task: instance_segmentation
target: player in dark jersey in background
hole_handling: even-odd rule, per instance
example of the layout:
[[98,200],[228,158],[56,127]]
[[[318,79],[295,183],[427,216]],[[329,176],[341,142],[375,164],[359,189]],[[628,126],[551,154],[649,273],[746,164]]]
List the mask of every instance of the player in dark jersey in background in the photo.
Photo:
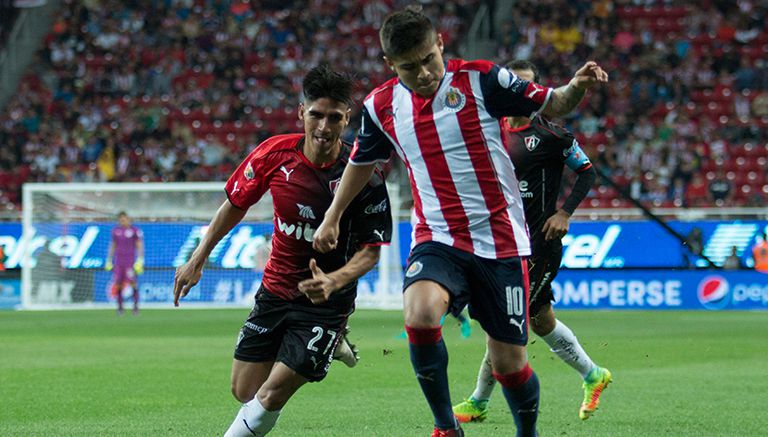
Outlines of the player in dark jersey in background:
[[112,285],[110,292],[116,299],[118,304],[118,315],[124,314],[123,302],[123,290],[128,285],[132,286],[133,309],[133,315],[138,315],[139,309],[139,293],[137,281],[137,275],[143,274],[144,264],[144,249],[143,234],[141,230],[132,224],[126,212],[119,212],[118,217],[118,225],[112,229],[107,259],[105,265],[105,270],[113,272]]
[[304,134],[277,135],[263,142],[244,160],[225,185],[228,198],[215,215],[206,234],[189,261],[177,270],[174,291],[175,305],[199,281],[205,260],[216,245],[245,215],[247,209],[258,201],[267,190],[271,191],[274,204],[274,233],[270,257],[265,266],[261,290],[256,294],[254,307],[238,337],[232,371],[232,393],[243,405],[225,437],[264,435],[272,429],[284,405],[304,383],[322,380],[327,373],[333,354],[354,307],[358,278],[374,267],[379,258],[380,246],[389,243],[392,225],[389,201],[383,178],[378,173],[354,200],[353,207],[343,217],[339,248],[327,253],[317,253],[312,248],[313,234],[331,202],[352,148],[339,138],[349,121],[352,80],[322,65],[311,70],[304,79],[304,99],[299,108],[299,117],[304,123]]
[[[531,326],[534,332],[546,342],[554,353],[583,377],[584,399],[579,412],[580,419],[586,420],[597,408],[602,391],[611,381],[611,372],[594,364],[570,329],[556,318],[551,303],[554,299],[551,286],[560,266],[562,253],[562,237],[568,232],[570,216],[589,191],[596,178],[596,173],[590,161],[570,132],[540,116],[531,119],[524,117],[511,117],[502,122],[505,132],[505,142],[517,176],[532,243],[532,255],[528,261],[530,284],[530,302]],[[488,401],[495,384],[487,350],[478,375],[476,390],[468,399],[454,407],[454,413],[461,422],[485,420],[488,410]],[[520,79],[540,83],[537,67],[528,61],[514,61],[507,65]],[[577,178],[562,207],[558,209],[557,205],[564,165],[576,172]]]

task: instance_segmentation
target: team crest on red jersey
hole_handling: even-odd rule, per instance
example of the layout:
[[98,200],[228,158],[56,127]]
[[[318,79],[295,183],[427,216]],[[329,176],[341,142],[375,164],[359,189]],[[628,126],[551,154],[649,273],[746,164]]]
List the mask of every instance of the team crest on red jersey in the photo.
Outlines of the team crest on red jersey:
[[540,142],[540,138],[539,138],[535,135],[531,135],[524,138],[525,145],[528,150],[532,151],[538,146]]
[[334,194],[335,195],[338,188],[340,184],[341,178],[339,178],[329,181],[329,188],[333,195]]
[[244,177],[248,180],[252,180],[255,176],[253,168],[250,162],[249,161],[244,171]]
[[461,110],[465,105],[466,101],[466,97],[460,91],[460,90],[454,87],[449,87],[443,99],[443,107],[453,112],[457,112]]

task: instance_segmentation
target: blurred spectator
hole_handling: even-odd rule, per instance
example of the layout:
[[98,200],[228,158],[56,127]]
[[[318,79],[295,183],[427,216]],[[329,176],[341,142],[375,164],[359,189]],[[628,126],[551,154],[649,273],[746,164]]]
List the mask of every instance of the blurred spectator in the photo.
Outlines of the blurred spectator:
[[694,227],[687,236],[686,239],[685,244],[688,250],[683,252],[685,264],[689,268],[697,268],[697,260],[699,260],[703,250],[703,234],[701,229],[697,227]]
[[753,256],[755,270],[764,273],[768,273],[768,235],[764,232],[763,232],[760,240],[757,241],[752,248],[752,258]]
[[722,206],[730,199],[733,194],[733,187],[731,182],[727,178],[723,170],[719,168],[714,179],[710,181],[708,189],[711,201],[718,206]]
[[688,186],[685,194],[686,206],[691,207],[701,207],[708,203],[709,187],[700,173],[695,173],[692,178],[691,182]]
[[737,270],[741,269],[742,265],[741,264],[741,260],[738,254],[738,249],[736,246],[732,246],[730,255],[724,260],[723,269],[728,270]]

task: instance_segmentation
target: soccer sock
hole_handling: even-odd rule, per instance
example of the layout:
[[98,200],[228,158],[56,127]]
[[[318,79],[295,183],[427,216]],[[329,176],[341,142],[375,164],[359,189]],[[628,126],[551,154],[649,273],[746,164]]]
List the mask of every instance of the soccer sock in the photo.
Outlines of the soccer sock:
[[453,429],[458,427],[452,411],[447,374],[448,356],[447,350],[441,334],[441,327],[427,328],[413,328],[406,325],[406,331],[408,335],[411,360],[418,381],[435,418],[435,426],[441,429]]
[[122,285],[113,284],[115,295],[118,305],[118,309],[122,311],[123,307]]
[[255,396],[254,399],[243,405],[239,411],[237,416],[224,435],[224,437],[242,437],[265,436],[274,426],[278,419],[281,410],[271,411],[265,410],[258,399]]
[[496,383],[496,379],[494,378],[488,349],[486,347],[486,351],[478,373],[476,387],[471,397],[477,401],[483,402],[483,401],[487,402],[490,398]]
[[582,378],[586,378],[589,373],[595,366],[594,362],[590,358],[579,343],[575,335],[568,327],[558,320],[556,320],[556,325],[552,332],[546,335],[541,337],[550,347],[552,351],[563,361],[581,374]]
[[539,382],[537,377],[528,364],[526,364],[525,368],[518,372],[502,375],[494,372],[493,376],[499,381],[502,386],[502,390],[512,413],[517,427],[517,437],[536,437],[536,423],[538,411],[539,395]]
[[134,310],[138,310],[139,302],[139,291],[138,287],[135,283],[132,287],[132,291],[133,305]]

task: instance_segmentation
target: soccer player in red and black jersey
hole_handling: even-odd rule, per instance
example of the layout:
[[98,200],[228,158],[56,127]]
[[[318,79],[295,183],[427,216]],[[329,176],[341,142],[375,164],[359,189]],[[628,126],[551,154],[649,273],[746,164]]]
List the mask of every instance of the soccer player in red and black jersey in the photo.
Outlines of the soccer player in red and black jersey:
[[449,310],[454,313],[466,306],[488,335],[488,345],[495,376],[500,382],[521,437],[535,436],[539,394],[538,378],[528,364],[526,350],[528,337],[527,272],[524,259],[531,253],[515,171],[501,140],[500,119],[507,116],[564,115],[574,109],[588,89],[609,78],[597,63],[589,62],[577,71],[568,85],[553,89],[520,79],[509,70],[487,61],[443,60],[443,41],[426,15],[412,7],[389,15],[381,26],[380,39],[386,63],[397,76],[373,90],[365,100],[362,121],[355,148],[337,194],[314,238],[317,250],[328,251],[338,246],[338,221],[349,203],[366,184],[378,161],[387,160],[393,149],[408,167],[417,218],[415,240],[404,282],[404,315],[413,369],[434,417],[433,437],[461,437],[463,433],[453,414],[447,378],[448,353],[441,335],[440,319]]
[[[551,303],[554,299],[551,285],[559,270],[562,254],[562,238],[568,231],[570,217],[580,203],[585,198],[596,178],[596,171],[572,133],[538,115],[532,119],[525,117],[509,117],[502,122],[506,146],[516,171],[532,244],[532,255],[528,261],[530,284],[530,301],[531,329],[547,343],[555,354],[579,373],[583,379],[584,399],[578,415],[585,421],[596,409],[602,392],[612,380],[611,372],[595,364],[584,350],[571,330],[556,318]],[[488,401],[495,385],[487,350],[479,372],[475,391],[468,399],[454,407],[455,416],[462,422],[485,420],[488,410]],[[513,61],[507,67],[523,80],[539,82],[538,68],[529,61]],[[558,210],[557,203],[564,166],[577,173],[577,178],[568,197]]]
[[312,69],[303,80],[304,98],[299,107],[299,117],[304,123],[304,134],[279,135],[268,139],[255,148],[230,178],[225,187],[228,198],[215,215],[206,234],[188,262],[177,270],[174,291],[175,305],[199,281],[205,260],[216,245],[245,215],[247,209],[258,201],[267,190],[271,191],[274,204],[274,232],[272,251],[265,267],[261,290],[256,294],[254,308],[239,334],[232,371],[232,392],[243,405],[225,437],[264,435],[272,429],[284,405],[303,384],[322,380],[327,373],[336,347],[354,307],[357,279],[374,267],[379,258],[380,246],[390,242],[392,226],[389,201],[383,177],[377,173],[354,200],[342,219],[342,234],[337,249],[326,253],[315,252],[312,247],[313,235],[332,200],[351,151],[350,145],[342,142],[341,135],[350,118],[351,80],[323,65]]

